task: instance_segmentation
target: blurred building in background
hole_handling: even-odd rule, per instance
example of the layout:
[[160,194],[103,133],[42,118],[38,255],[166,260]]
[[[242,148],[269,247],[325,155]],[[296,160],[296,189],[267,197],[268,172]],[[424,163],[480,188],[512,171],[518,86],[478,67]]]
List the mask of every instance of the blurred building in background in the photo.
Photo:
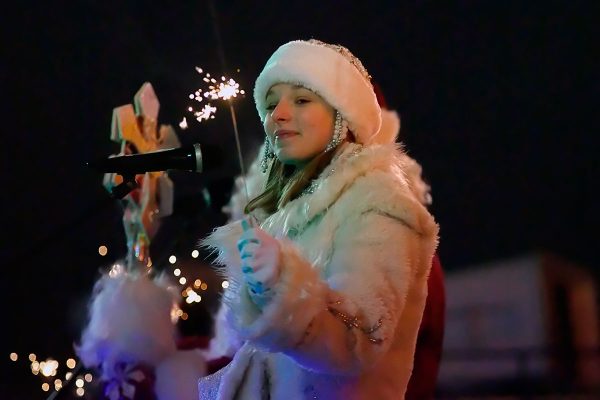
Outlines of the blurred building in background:
[[598,284],[589,270],[550,253],[540,252],[469,267],[447,275],[447,325],[444,350],[439,382],[440,394],[460,393],[483,394],[512,394],[528,392],[532,394],[557,393],[600,393],[600,317]]

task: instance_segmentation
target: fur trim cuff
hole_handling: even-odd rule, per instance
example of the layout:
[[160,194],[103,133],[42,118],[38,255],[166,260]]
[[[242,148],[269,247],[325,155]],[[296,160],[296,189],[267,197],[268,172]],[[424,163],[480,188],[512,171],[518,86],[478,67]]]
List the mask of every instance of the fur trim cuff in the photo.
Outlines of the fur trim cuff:
[[240,285],[237,298],[227,298],[230,307],[229,320],[242,340],[248,340],[260,347],[273,351],[280,351],[293,346],[301,340],[310,322],[318,312],[326,309],[326,285],[320,279],[318,273],[299,253],[293,244],[288,241],[283,241],[281,247],[282,272],[278,284],[274,287],[275,295],[269,304],[260,312],[252,302],[244,284]]

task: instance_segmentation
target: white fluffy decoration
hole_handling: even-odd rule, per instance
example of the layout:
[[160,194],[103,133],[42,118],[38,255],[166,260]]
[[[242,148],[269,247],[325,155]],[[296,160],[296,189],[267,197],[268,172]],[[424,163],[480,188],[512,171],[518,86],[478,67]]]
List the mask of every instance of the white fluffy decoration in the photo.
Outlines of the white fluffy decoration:
[[[422,173],[422,166],[414,159],[403,152],[402,159],[405,176],[413,193],[421,203],[427,206],[432,204],[431,186],[423,180]],[[382,109],[382,124],[379,132],[375,138],[372,144],[387,144],[396,142],[399,135],[401,124],[400,115],[394,110]]]
[[388,144],[396,142],[400,131],[401,122],[398,113],[394,110],[382,109],[381,118],[382,116],[382,121],[380,129],[378,133],[375,137],[372,144]]
[[176,351],[175,337],[176,331],[171,316],[171,311],[177,305],[176,292],[170,289],[165,276],[154,280],[145,274],[134,274],[127,272],[122,268],[113,268],[112,272],[102,275],[95,285],[93,296],[90,303],[88,323],[82,334],[81,343],[75,349],[86,367],[100,368],[105,379],[111,379],[116,363],[131,363],[141,362],[154,366],[166,357]]

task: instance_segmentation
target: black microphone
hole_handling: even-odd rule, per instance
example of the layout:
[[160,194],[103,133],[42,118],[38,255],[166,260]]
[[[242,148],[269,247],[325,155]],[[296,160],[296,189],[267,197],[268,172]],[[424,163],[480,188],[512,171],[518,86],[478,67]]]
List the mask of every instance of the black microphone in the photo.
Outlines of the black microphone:
[[181,170],[197,172],[201,172],[205,171],[208,161],[212,160],[218,162],[217,151],[205,151],[210,149],[195,142],[195,144],[179,148],[165,149],[152,152],[137,154],[117,156],[112,156],[108,158],[89,162],[86,165],[101,172],[113,172],[122,175],[131,175],[170,170]]

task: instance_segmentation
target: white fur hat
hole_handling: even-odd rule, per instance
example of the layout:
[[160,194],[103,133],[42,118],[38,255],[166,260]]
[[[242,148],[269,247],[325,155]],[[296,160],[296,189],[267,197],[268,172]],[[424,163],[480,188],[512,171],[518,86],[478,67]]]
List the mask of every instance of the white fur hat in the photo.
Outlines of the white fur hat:
[[367,71],[362,64],[349,50],[342,46],[329,44],[316,40],[303,41],[299,40],[289,42],[279,47],[269,59],[256,81],[254,89],[254,98],[260,118],[264,122],[267,113],[266,106],[266,94],[271,87],[278,83],[288,83],[303,86],[318,94],[337,110],[348,123],[348,127],[359,143],[370,144],[381,127],[381,111]]

